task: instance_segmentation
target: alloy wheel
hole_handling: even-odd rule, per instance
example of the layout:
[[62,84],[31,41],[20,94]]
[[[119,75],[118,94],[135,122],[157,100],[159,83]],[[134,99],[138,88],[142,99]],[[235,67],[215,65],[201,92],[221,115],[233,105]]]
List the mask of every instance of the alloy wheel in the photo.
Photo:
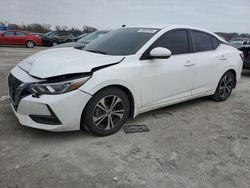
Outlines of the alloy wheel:
[[102,98],[96,105],[94,109],[93,115],[93,119],[95,126],[101,129],[105,130],[109,130],[114,129],[117,125],[122,119],[124,115],[125,110],[124,109],[124,104],[122,100],[118,96],[114,95],[110,95]]
[[233,86],[233,81],[231,77],[227,75],[225,75],[222,80],[220,84],[219,90],[219,94],[222,99],[223,97],[223,99],[228,97],[230,94],[232,90]]
[[32,41],[28,41],[27,43],[27,47],[32,48],[34,47],[34,43]]

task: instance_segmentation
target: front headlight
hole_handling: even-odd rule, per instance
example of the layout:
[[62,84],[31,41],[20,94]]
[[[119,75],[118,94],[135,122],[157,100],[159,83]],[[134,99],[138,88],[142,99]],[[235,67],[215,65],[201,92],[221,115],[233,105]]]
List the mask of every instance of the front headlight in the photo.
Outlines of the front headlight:
[[38,94],[60,94],[72,91],[77,89],[83,85],[90,77],[91,76],[87,77],[71,80],[62,82],[54,83],[37,83],[32,85],[30,89],[35,93]]

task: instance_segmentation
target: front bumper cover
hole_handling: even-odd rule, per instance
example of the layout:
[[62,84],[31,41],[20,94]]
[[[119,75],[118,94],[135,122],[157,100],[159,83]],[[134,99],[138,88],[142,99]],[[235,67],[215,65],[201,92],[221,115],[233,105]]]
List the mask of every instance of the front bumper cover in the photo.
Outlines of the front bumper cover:
[[21,69],[15,69],[9,76],[8,80],[9,84],[9,95],[12,100],[12,104],[13,110],[19,121],[23,125],[35,128],[52,131],[67,131],[78,130],[80,129],[81,119],[82,113],[87,103],[92,96],[91,95],[80,90],[75,90],[67,93],[56,95],[42,95],[38,97],[32,96],[32,94],[28,88],[31,83],[32,85],[32,78],[30,78],[30,81],[25,82],[21,81],[26,76]]

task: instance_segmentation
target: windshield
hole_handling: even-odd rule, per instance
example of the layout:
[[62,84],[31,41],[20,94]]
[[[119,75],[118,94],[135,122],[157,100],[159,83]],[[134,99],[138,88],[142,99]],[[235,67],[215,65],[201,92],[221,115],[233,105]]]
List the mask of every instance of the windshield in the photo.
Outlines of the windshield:
[[85,34],[82,34],[78,36],[77,37],[77,38],[81,38],[89,34],[87,33],[83,33]]
[[241,42],[230,42],[229,44],[234,47],[237,48],[241,46],[242,45],[244,44]]
[[78,40],[77,42],[85,43],[89,43],[94,40],[100,37],[106,33],[103,32],[95,32],[91,33]]
[[98,39],[87,45],[83,50],[110,55],[130,55],[134,54],[159,31],[159,29],[147,28],[122,28],[110,32],[104,36]]
[[47,33],[46,32],[45,36],[48,36],[54,33],[52,31]]

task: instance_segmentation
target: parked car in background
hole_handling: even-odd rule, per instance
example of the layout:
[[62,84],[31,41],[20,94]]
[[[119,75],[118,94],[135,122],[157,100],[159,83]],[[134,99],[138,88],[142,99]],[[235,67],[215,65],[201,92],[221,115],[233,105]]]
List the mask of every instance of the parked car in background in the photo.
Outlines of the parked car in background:
[[42,43],[41,38],[35,35],[30,32],[25,31],[13,30],[9,30],[0,33],[0,44],[3,45],[20,45],[25,46],[29,48],[33,48],[35,46],[40,46]]
[[90,43],[82,50],[71,48],[61,48],[43,51],[28,57],[11,70],[8,78],[9,92],[12,103],[13,111],[22,125],[52,131],[66,131],[79,130],[81,126],[95,135],[106,136],[114,133],[121,128],[129,116],[134,118],[139,114],[152,110],[199,97],[210,96],[217,101],[225,101],[230,95],[240,78],[242,69],[242,52],[234,48],[214,33],[201,29],[192,27],[175,25],[164,26],[126,27],[112,31]]
[[33,32],[33,36],[34,35],[38,36],[42,38],[44,35],[43,33],[37,33]]
[[110,31],[111,30],[104,30],[102,31],[97,31],[89,34],[85,36],[84,36],[76,42],[72,42],[66,43],[60,45],[54,46],[54,48],[58,48],[71,47],[83,48],[88,44],[93,41],[96,40],[96,39],[101,37]]
[[249,39],[247,38],[234,38],[229,41],[230,42],[243,42],[244,44],[245,41],[249,41]]
[[55,32],[50,32],[46,34],[43,37],[42,35],[42,39],[43,45],[48,46],[54,46],[62,43],[69,42],[75,37],[71,32],[65,31],[53,31]]
[[238,48],[239,50],[243,52],[244,56],[243,67],[243,69],[250,69],[250,42],[247,44],[243,45]]
[[228,43],[230,44],[230,45],[236,48],[238,48],[244,44],[244,41],[232,41]]

